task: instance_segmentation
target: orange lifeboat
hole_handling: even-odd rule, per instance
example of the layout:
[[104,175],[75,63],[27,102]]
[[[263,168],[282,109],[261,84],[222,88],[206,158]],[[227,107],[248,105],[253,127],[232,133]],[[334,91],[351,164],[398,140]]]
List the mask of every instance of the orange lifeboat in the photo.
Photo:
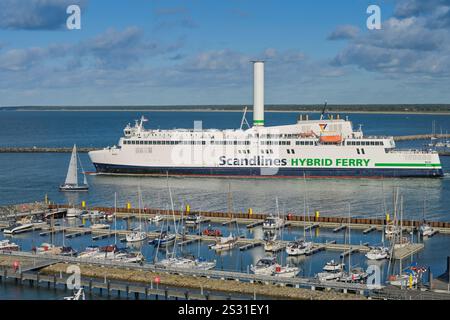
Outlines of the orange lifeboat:
[[341,143],[342,141],[342,137],[343,136],[335,134],[337,135],[321,135],[320,138],[320,142],[323,143]]

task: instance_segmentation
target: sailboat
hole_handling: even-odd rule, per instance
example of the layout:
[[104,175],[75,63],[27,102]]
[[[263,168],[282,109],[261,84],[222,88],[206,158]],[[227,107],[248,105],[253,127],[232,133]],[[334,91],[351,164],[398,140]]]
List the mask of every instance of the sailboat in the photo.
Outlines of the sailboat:
[[[75,144],[73,148],[66,179],[64,185],[61,185],[59,188],[60,191],[69,192],[73,192],[88,191],[89,188],[84,170],[82,172],[84,177],[84,181],[82,185],[78,184],[78,159],[76,146]],[[81,160],[80,165],[81,167]]]
[[279,216],[279,214],[278,212],[278,216],[274,216],[271,214],[267,217],[265,219],[263,223],[263,229],[268,230],[276,230],[282,228],[284,224],[284,219]]
[[139,227],[134,230],[130,233],[126,235],[126,241],[129,242],[137,242],[144,241],[147,237],[147,233],[142,230],[141,208],[141,199],[142,201],[141,190],[139,186],[138,192],[139,212]]

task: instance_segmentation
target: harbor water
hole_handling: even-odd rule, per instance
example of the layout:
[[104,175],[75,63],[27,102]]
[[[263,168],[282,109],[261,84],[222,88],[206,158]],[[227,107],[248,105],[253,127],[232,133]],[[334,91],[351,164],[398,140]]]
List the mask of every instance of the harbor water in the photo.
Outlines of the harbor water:
[[[321,216],[347,216],[349,211],[352,217],[384,217],[386,212],[392,212],[393,191],[397,186],[404,200],[404,220],[420,220],[425,215],[427,220],[450,221],[450,157],[440,157],[446,176],[438,179],[263,179],[169,178],[175,209],[182,209],[189,205],[192,210],[245,212],[250,208],[256,213],[273,213],[277,211],[276,198],[279,204],[278,209],[283,216],[289,213],[303,214],[304,202],[306,198],[307,215],[319,211]],[[119,207],[129,202],[137,208],[138,200],[138,188],[142,189],[143,207],[168,209],[170,204],[166,179],[162,177],[132,177],[88,176],[90,191],[84,194],[66,194],[58,192],[58,186],[64,181],[70,154],[0,154],[0,205],[5,205],[37,201],[42,201],[46,194],[52,202],[78,204],[84,201],[90,206],[99,205],[113,207],[115,191],[118,195]],[[74,144],[84,147],[104,147],[116,144],[126,124],[143,115],[135,112],[32,112],[0,111],[0,147],[70,147]],[[427,134],[431,132],[432,122],[436,122],[436,131],[447,132],[450,128],[450,116],[436,115],[350,114],[349,118],[357,128],[360,123],[365,135],[400,135]],[[143,112],[150,120],[145,126],[163,129],[192,128],[194,121],[202,120],[204,128],[235,128],[239,126],[242,114],[233,112]],[[240,252],[238,248],[219,255],[209,249],[207,243],[194,243],[184,247],[176,247],[177,252],[191,254],[211,260],[216,260],[218,269],[248,272],[248,267],[264,255],[264,249],[260,247]],[[425,241],[425,249],[402,263],[416,262],[421,265],[431,267],[435,276],[445,272],[450,236],[439,234]],[[88,235],[72,239],[63,239],[63,234],[41,237],[38,232],[14,236],[13,240],[26,251],[45,242],[69,245],[80,251],[90,245],[107,245],[113,243],[114,237],[92,242],[92,236]],[[311,256],[293,259],[280,254],[279,259],[300,266],[300,276],[313,277],[329,259],[339,260],[340,252],[324,251]],[[53,299],[64,296],[63,292],[1,284],[0,289],[0,299]],[[330,230],[321,229],[307,232],[306,237],[316,242],[336,240],[338,244],[348,242],[344,232],[334,233]],[[351,242],[355,244],[366,243],[373,245],[381,245],[381,232],[375,232],[365,235],[360,231],[352,229]],[[214,228],[221,229],[224,234],[237,233],[260,239],[264,236],[261,227],[249,230],[244,227],[213,225]],[[292,123],[296,121],[297,113],[266,113],[266,126]],[[285,241],[304,237],[302,228],[286,228],[281,235]],[[141,251],[149,262],[155,258],[155,246],[146,243],[132,249]],[[422,148],[430,141],[406,141],[397,143],[398,148]],[[353,266],[367,267],[367,262],[362,252],[351,255]],[[85,171],[95,171],[86,154],[79,154]],[[118,229],[124,229],[137,225],[137,220],[130,222],[132,226],[118,220]],[[144,222],[146,230],[160,230],[161,226]],[[66,220],[58,222],[65,225],[80,224],[77,220]],[[387,262],[378,263],[383,271],[387,271]],[[166,251],[160,250],[157,257],[163,258]],[[310,119],[319,116],[310,114]]]

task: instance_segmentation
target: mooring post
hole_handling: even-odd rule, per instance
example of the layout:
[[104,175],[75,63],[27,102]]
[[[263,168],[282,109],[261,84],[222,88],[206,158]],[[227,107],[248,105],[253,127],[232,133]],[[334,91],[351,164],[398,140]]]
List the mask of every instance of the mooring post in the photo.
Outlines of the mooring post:
[[148,296],[148,287],[145,287],[145,297],[147,300]]
[[165,295],[165,299],[168,300],[168,291],[167,286],[164,291]]
[[209,294],[208,290],[205,294],[205,299],[208,300],[209,300]]
[[139,300],[139,292],[135,292],[134,294],[135,296],[135,300]]
[[110,296],[110,280],[108,280],[107,283],[107,294],[109,298]]
[[185,291],[185,299],[188,300],[189,300],[189,290]]
[[56,275],[53,275],[53,288],[56,289],[56,283],[57,279]]
[[89,282],[89,292],[92,293],[92,279],[90,279]]
[[129,296],[129,286],[127,283],[126,288],[126,293],[128,299]]

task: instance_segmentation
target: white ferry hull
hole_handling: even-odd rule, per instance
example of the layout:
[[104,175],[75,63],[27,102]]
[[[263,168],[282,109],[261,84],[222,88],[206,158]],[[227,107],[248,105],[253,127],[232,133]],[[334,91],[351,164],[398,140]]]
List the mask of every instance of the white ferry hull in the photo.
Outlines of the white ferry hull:
[[376,178],[391,177],[434,177],[438,178],[443,176],[443,172],[442,168],[385,168],[381,169],[373,168],[356,169],[344,168],[279,168],[272,174],[268,175],[263,172],[268,168],[260,167],[253,168],[247,167],[227,167],[223,168],[213,167],[175,167],[167,166],[163,167],[147,166],[138,166],[108,163],[99,163],[93,162],[98,174],[113,175],[141,175],[164,176],[168,175],[175,176],[189,176],[193,177],[197,176],[201,177],[208,176],[236,177],[247,178],[296,178],[303,177],[314,178],[339,177],[343,178],[372,177]]
[[438,153],[434,152],[411,150],[399,151],[395,149],[395,140],[391,137],[365,137],[361,129],[354,130],[351,121],[329,116],[326,120],[323,113],[318,120],[300,119],[294,124],[269,127],[264,127],[264,63],[257,60],[254,64],[254,86],[253,127],[247,129],[229,130],[204,130],[200,128],[192,130],[181,129],[165,130],[144,128],[144,117],[133,126],[129,125],[124,128],[124,135],[116,146],[90,152],[89,156],[98,174],[143,175],[217,176],[277,178],[283,177],[442,177],[443,173]]

